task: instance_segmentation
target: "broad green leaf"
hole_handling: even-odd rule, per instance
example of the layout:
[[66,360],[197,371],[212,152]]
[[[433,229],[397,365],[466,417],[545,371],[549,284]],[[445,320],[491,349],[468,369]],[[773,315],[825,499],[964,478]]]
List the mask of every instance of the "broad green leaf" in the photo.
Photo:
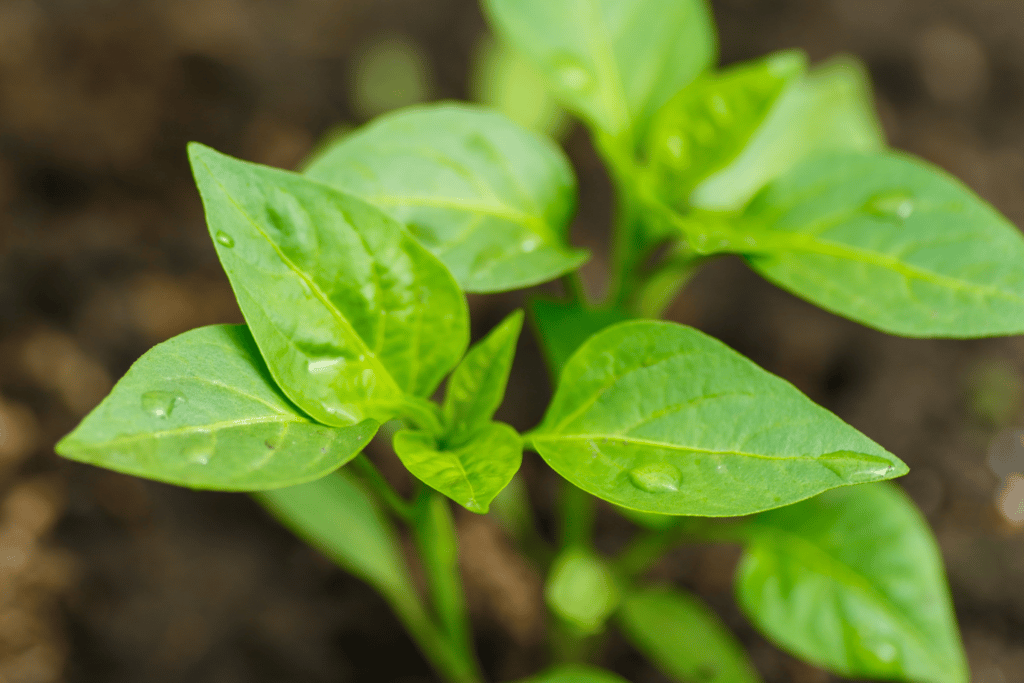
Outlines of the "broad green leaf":
[[700,181],[724,167],[741,152],[761,125],[784,90],[800,81],[806,69],[806,58],[800,50],[776,53],[758,61],[741,64],[719,73],[704,76],[680,92],[662,108],[655,120],[648,138],[648,165],[661,195],[673,206],[685,207],[689,204],[690,194]]
[[689,197],[693,206],[711,210],[736,210],[742,208],[759,189],[809,156],[828,150],[844,149],[869,152],[885,149],[884,135],[874,111],[870,82],[864,66],[854,59],[843,57],[832,60],[811,71],[796,86],[787,88],[741,153],[727,166],[700,183]]
[[618,606],[621,596],[613,574],[605,562],[593,552],[578,546],[570,546],[556,558],[548,576],[545,588],[545,599],[551,610],[584,634],[594,634],[603,630],[605,623]]
[[341,567],[370,584],[385,596],[400,612],[416,608],[419,600],[404,560],[396,531],[374,501],[357,481],[342,469],[334,474],[303,485],[256,494],[255,498],[286,526],[308,543],[321,551]]
[[371,417],[381,422],[400,413],[405,393],[428,397],[462,355],[469,341],[468,310],[464,296],[446,269],[395,221],[363,201],[293,173],[239,161],[193,142],[188,149],[215,245],[249,327],[275,379],[287,395],[313,418],[330,425],[347,426]]
[[420,480],[473,512],[486,513],[492,500],[509,482],[520,466],[522,457],[522,439],[516,430],[504,423],[490,422],[452,444],[439,444],[435,437],[424,431],[403,430],[395,435],[393,443],[395,451],[407,469]]
[[463,436],[488,423],[503,400],[506,387],[523,321],[523,311],[515,311],[485,337],[472,347],[449,378],[442,413],[449,438],[456,442]]
[[620,323],[595,334],[575,352],[563,369],[555,395],[541,425],[525,437],[553,469],[578,487],[614,504],[646,512],[700,516],[738,516],[793,503],[831,488],[903,475],[908,470],[900,460],[801,394],[798,390],[702,332],[674,323],[643,320]]
[[103,401],[73,431],[56,445],[56,452],[65,457],[125,473],[194,488],[247,491],[289,486],[321,477],[351,460],[371,439],[378,426],[372,419],[344,428],[332,428],[315,423],[288,400],[273,381],[246,326],[217,325],[192,330],[152,348],[137,361]]
[[590,309],[574,303],[537,298],[530,301],[531,317],[536,328],[541,348],[548,366],[555,378],[559,375],[566,362],[576,349],[590,336],[608,326],[628,319],[628,314],[616,308],[604,309]]
[[704,0],[578,0],[574,2],[552,2],[548,0],[485,0],[483,5],[495,30],[543,72],[554,95],[569,109],[605,134],[634,143],[642,137],[654,113],[716,60],[716,40],[710,11]]
[[778,644],[801,657],[846,676],[909,680],[924,683],[966,683],[969,677],[939,552],[925,520],[899,488],[886,483],[836,490],[792,506],[759,515],[747,523],[748,544],[736,576],[739,603],[755,625]]
[[640,590],[629,594],[624,601],[618,614],[620,626],[625,636],[660,669],[680,683],[695,681],[707,683],[759,683],[761,679],[741,646],[713,612],[695,597],[681,591],[665,587]]
[[472,105],[445,103],[407,108],[377,119],[331,146],[308,166],[306,176],[366,199],[406,225],[415,238],[443,262],[467,292],[494,292],[520,288],[547,281],[579,267],[587,259],[587,253],[566,246],[567,227],[575,211],[576,185],[570,164],[555,144],[523,128],[498,113]]
[[520,125],[556,139],[561,139],[568,131],[570,124],[567,114],[547,93],[543,75],[530,63],[503,41],[488,36],[479,43],[474,51],[470,87],[473,99],[502,113]]
[[626,680],[610,672],[593,667],[574,664],[561,665],[539,675],[521,681],[518,683],[627,683]]
[[757,245],[745,248],[751,267],[773,282],[830,311],[890,333],[915,337],[974,337],[1024,333],[1024,237],[1016,227],[954,178],[918,159],[901,154],[840,152],[821,156],[804,163],[765,189],[750,205],[740,226]]

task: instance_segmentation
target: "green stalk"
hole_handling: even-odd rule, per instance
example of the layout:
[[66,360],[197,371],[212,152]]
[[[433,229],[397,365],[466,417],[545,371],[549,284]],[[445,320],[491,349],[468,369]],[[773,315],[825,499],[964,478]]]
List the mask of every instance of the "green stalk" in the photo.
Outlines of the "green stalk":
[[563,479],[559,504],[559,514],[561,525],[559,531],[559,545],[562,550],[571,547],[590,547],[596,514],[596,500],[593,496]]

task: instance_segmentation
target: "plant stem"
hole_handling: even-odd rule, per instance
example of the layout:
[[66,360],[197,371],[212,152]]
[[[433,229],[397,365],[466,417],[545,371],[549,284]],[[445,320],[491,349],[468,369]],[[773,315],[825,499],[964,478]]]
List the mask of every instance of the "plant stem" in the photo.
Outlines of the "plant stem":
[[433,605],[444,633],[462,662],[479,678],[476,660],[473,651],[471,631],[458,564],[458,545],[454,524],[447,498],[424,486],[416,500],[412,523],[413,534],[427,578],[427,582]]
[[351,461],[354,468],[359,471],[363,478],[379,497],[392,511],[398,517],[404,521],[411,522],[413,515],[413,506],[395,491],[375,466],[364,454],[360,453]]
[[467,658],[446,635],[439,630],[421,604],[408,601],[397,602],[393,600],[389,601],[400,620],[432,667],[449,683],[482,683],[483,680],[472,657]]
[[590,547],[596,513],[596,499],[586,492],[563,479],[559,505],[560,519],[561,523],[559,544],[562,549],[570,547]]

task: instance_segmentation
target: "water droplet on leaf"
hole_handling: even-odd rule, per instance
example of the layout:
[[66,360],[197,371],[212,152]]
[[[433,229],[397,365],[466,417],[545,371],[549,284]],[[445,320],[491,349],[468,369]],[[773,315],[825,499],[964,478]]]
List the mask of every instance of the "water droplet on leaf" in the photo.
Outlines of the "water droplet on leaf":
[[881,218],[899,221],[905,220],[911,216],[915,208],[914,196],[905,190],[894,190],[877,194],[869,199],[865,206],[866,211]]
[[188,462],[196,464],[204,465],[208,464],[212,455],[212,449],[206,444],[197,444],[187,447],[183,450],[182,455]]
[[158,391],[151,391],[142,394],[141,399],[142,408],[147,412],[159,418],[166,418],[170,416],[176,406],[185,402],[186,400],[184,396],[178,392]]
[[628,474],[631,483],[640,489],[649,493],[670,493],[678,491],[681,480],[681,473],[675,466],[668,463],[650,463],[630,470]]
[[215,238],[218,243],[224,246],[229,248],[234,246],[235,242],[233,238],[228,234],[222,231],[217,231]]

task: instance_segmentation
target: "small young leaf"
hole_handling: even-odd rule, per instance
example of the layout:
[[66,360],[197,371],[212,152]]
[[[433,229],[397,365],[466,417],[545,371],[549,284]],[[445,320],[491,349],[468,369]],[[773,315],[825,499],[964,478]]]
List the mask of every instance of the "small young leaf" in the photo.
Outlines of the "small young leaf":
[[639,590],[627,595],[618,614],[620,626],[626,638],[657,665],[661,670],[681,683],[696,681],[711,683],[759,683],[761,679],[741,646],[713,612],[696,597],[672,588],[664,587]]
[[462,437],[489,422],[503,399],[523,320],[523,311],[515,311],[496,327],[483,339],[472,347],[449,378],[442,413],[449,439],[459,442]]
[[553,377],[557,379],[566,362],[573,353],[588,337],[606,327],[628,319],[628,314],[616,308],[604,309],[590,309],[574,303],[537,298],[530,301],[531,318],[537,330],[541,348]]
[[839,151],[809,160],[765,189],[747,208],[742,226],[758,247],[747,256],[751,267],[770,280],[828,310],[889,333],[915,337],[975,337],[1024,333],[1024,236],[1000,214],[956,180],[924,162],[902,154],[865,154]]
[[727,165],[743,150],[786,88],[799,81],[806,70],[806,58],[799,50],[774,53],[761,60],[742,64],[716,74],[702,77],[675,96],[658,114],[648,137],[648,163],[662,196],[673,205],[684,208],[689,204],[690,194],[699,182]]
[[288,401],[273,381],[246,326],[217,325],[192,330],[152,348],[136,362],[97,408],[70,434],[58,443],[55,450],[65,457],[129,474],[194,488],[247,491],[289,486],[321,477],[352,459],[371,439],[378,425],[371,419],[340,429],[316,424]]
[[429,396],[469,345],[468,310],[464,296],[444,266],[393,220],[361,200],[289,172],[243,162],[193,142],[188,149],[217,251],[257,344],[282,390],[312,417],[327,424],[346,426],[370,417],[382,422],[400,413],[405,391],[416,396]]
[[472,105],[446,103],[408,108],[380,118],[338,141],[310,163],[306,176],[366,199],[406,225],[412,234],[447,266],[466,292],[494,292],[522,288],[552,279],[579,267],[587,258],[586,252],[566,247],[567,226],[575,211],[576,187],[571,167],[556,145],[493,111]]
[[492,500],[509,482],[520,466],[522,457],[522,439],[516,430],[504,423],[490,422],[456,443],[445,446],[440,445],[432,435],[424,431],[405,430],[396,433],[393,443],[395,451],[407,469],[420,480],[473,512],[486,513]]
[[742,208],[759,189],[809,156],[825,151],[841,149],[869,152],[885,149],[885,139],[875,113],[869,78],[863,65],[851,58],[837,58],[814,69],[793,87],[786,89],[760,127],[739,155],[728,165],[700,183],[689,198],[693,206],[709,210],[737,210]]
[[641,139],[654,113],[716,60],[716,40],[710,11],[704,0],[582,0],[570,3],[543,0],[485,0],[483,5],[495,30],[543,72],[554,95],[568,108],[596,128],[613,137],[632,139],[633,143]]
[[610,568],[602,559],[590,551],[579,547],[569,547],[556,558],[549,574],[545,588],[545,598],[550,608],[563,619],[570,623],[583,634],[594,634],[603,630],[605,623],[619,605],[620,592]]
[[552,468],[578,487],[617,505],[647,512],[700,516],[739,516],[792,503],[834,487],[901,476],[908,470],[900,460],[807,398],[787,382],[767,372],[711,337],[691,328],[669,322],[631,321],[609,327],[588,339],[567,362],[551,404],[541,425],[526,437]]
[[518,682],[521,683],[628,683],[626,680],[610,672],[593,667],[573,664],[559,666],[533,677]]
[[415,609],[419,602],[415,587],[407,571],[396,531],[371,497],[344,469],[334,474],[304,485],[260,493],[253,496],[286,526],[311,545],[320,550],[341,567],[370,584],[385,596],[399,612]]
[[781,646],[808,660],[831,669],[845,677],[899,679],[929,683],[966,683],[969,677],[938,549],[925,520],[899,488],[886,483],[835,490],[804,502],[757,516],[746,523],[749,542],[737,574],[738,601],[755,625]]

